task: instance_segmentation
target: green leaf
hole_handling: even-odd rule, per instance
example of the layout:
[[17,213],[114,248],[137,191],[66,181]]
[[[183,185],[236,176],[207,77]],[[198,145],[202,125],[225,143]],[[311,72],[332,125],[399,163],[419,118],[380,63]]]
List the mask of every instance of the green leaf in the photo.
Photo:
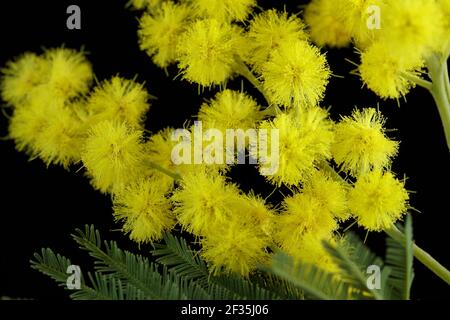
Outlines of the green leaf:
[[[345,282],[351,286],[353,298],[363,299],[374,298],[378,300],[388,298],[390,292],[387,283],[388,276],[390,271],[389,268],[383,268],[384,262],[373,253],[370,250],[355,234],[349,232],[339,246],[331,244],[327,242],[323,242],[324,247],[340,270],[339,277]],[[376,266],[380,268],[381,276],[380,282],[381,288],[370,289],[367,284],[368,277],[366,272],[369,266]]]
[[155,261],[168,267],[170,271],[187,280],[195,280],[197,284],[205,287],[208,283],[209,273],[205,262],[200,258],[199,254],[190,248],[185,239],[176,237],[169,233],[164,236],[164,244],[156,244],[156,249],[151,252],[153,256],[158,257]]
[[50,277],[56,281],[60,286],[66,285],[68,274],[66,273],[67,269],[71,264],[70,260],[67,258],[58,254],[55,254],[51,249],[47,248],[41,248],[41,254],[35,253],[34,256],[34,260],[30,260],[31,267]]
[[74,240],[95,259],[95,267],[97,271],[103,274],[109,274],[118,279],[120,279],[120,283],[129,290],[133,290],[137,292],[134,296],[140,296],[149,299],[163,299],[167,300],[190,299],[207,299],[208,295],[199,285],[194,282],[181,278],[175,274],[168,272],[166,267],[161,268],[156,264],[150,263],[148,259],[120,249],[115,241],[104,242],[105,251],[101,247],[102,243],[99,232],[92,226],[86,226],[84,232],[78,229],[73,236]]
[[410,300],[410,292],[414,276],[413,263],[413,239],[412,220],[409,214],[406,218],[405,226],[403,232],[405,236],[400,239],[395,239],[389,236],[387,239],[386,264],[390,267],[392,271],[388,281],[393,290],[393,298],[400,299]]
[[301,289],[302,289],[307,296],[314,299],[333,300],[344,300],[349,298],[349,286],[346,282],[341,281],[334,275],[310,264],[294,261],[294,259],[285,253],[276,253],[274,256],[270,267],[264,269],[283,279]]

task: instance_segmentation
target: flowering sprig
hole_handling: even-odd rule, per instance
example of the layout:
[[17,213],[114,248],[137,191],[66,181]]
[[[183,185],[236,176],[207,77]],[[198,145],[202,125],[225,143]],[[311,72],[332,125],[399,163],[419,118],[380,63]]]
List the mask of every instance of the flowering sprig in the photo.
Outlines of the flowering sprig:
[[[248,278],[260,265],[269,264],[275,250],[283,249],[298,262],[305,261],[338,275],[338,268],[322,245],[323,241],[338,243],[341,239],[339,232],[342,222],[352,218],[367,231],[392,231],[411,207],[405,184],[390,169],[400,143],[388,137],[384,118],[376,108],[355,109],[351,115],[343,115],[338,122],[331,121],[328,110],[320,106],[332,73],[325,55],[312,41],[320,45],[342,46],[353,41],[361,51],[361,64],[358,69],[367,86],[384,98],[397,98],[406,94],[415,82],[429,88],[439,102],[443,113],[448,107],[448,88],[443,81],[443,71],[431,53],[442,49],[430,35],[437,33],[442,41],[445,37],[436,6],[443,4],[418,0],[407,0],[411,7],[404,11],[400,4],[379,0],[380,5],[390,6],[407,19],[423,7],[426,14],[437,19],[425,30],[421,30],[423,18],[414,24],[410,36],[396,43],[396,31],[389,35],[362,28],[368,1],[338,0],[341,16],[325,19],[332,32],[325,36],[317,22],[321,16],[332,14],[326,1],[313,1],[304,13],[310,32],[300,17],[272,10],[250,15],[257,1],[248,0],[203,1],[131,1],[135,9],[145,9],[139,24],[139,45],[161,69],[176,63],[183,79],[200,86],[223,89],[232,77],[244,76],[267,98],[262,106],[244,91],[222,90],[210,101],[201,106],[198,117],[208,127],[223,133],[228,129],[279,130],[279,141],[265,135],[263,147],[258,149],[247,143],[250,156],[267,155],[276,143],[279,153],[279,168],[271,175],[264,175],[260,163],[258,167],[268,183],[277,188],[288,186],[292,192],[279,203],[271,203],[253,192],[245,193],[226,174],[234,163],[186,164],[174,162],[173,151],[177,144],[169,127],[148,137],[144,127],[144,120],[150,108],[149,95],[142,84],[116,76],[89,90],[93,73],[83,53],[62,48],[45,51],[42,55],[26,54],[6,66],[1,84],[2,97],[13,109],[8,135],[15,141],[18,149],[49,164],[78,165],[83,167],[94,188],[112,196],[114,217],[123,224],[123,231],[138,243],[154,243],[178,224],[200,241],[202,258],[207,262],[211,273],[236,273]],[[433,84],[420,77],[425,57],[432,80]],[[182,144],[195,147],[195,142],[183,135]],[[183,132],[188,136],[197,129],[187,124]],[[438,274],[448,281],[448,270]],[[421,47],[412,54],[410,49],[417,45]],[[394,29],[399,27],[388,16]],[[437,266],[428,259],[427,266]]]

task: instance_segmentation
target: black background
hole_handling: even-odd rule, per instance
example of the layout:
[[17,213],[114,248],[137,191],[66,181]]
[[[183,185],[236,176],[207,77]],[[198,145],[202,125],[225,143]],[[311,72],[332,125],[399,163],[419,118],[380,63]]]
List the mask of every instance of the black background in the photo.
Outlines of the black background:
[[[26,155],[15,150],[13,142],[1,140],[0,148],[0,296],[40,299],[67,299],[67,293],[46,277],[31,269],[28,264],[32,254],[42,247],[50,247],[69,257],[83,268],[90,266],[85,254],[79,252],[69,235],[75,228],[94,223],[106,238],[118,240],[121,245],[136,252],[148,253],[150,246],[139,246],[127,240],[118,230],[119,226],[113,222],[110,198],[95,191],[76,166],[69,172],[55,165],[48,168],[39,160],[29,162]],[[83,46],[88,51],[97,79],[103,80],[117,74],[127,78],[137,77],[137,81],[146,83],[147,90],[159,99],[153,101],[146,125],[148,130],[155,132],[167,126],[182,127],[186,119],[192,119],[204,99],[214,95],[214,91],[206,91],[198,96],[198,87],[173,78],[177,75],[177,68],[168,68],[169,76],[152,64],[150,58],[138,48],[136,31],[138,14],[125,9],[123,0],[74,1],[0,1],[0,66],[4,66],[7,61],[26,51],[41,52],[41,48],[57,47],[64,44],[68,47],[78,49]],[[420,87],[407,95],[408,104],[402,102],[399,108],[396,101],[383,102],[367,89],[362,89],[362,81],[349,73],[354,67],[344,59],[358,60],[358,56],[351,49],[327,51],[328,59],[334,74],[346,78],[332,77],[323,106],[331,106],[332,117],[337,120],[340,114],[348,115],[354,107],[376,106],[378,102],[383,113],[388,118],[387,127],[399,129],[389,135],[401,141],[400,153],[392,168],[400,176],[407,175],[407,189],[417,192],[411,195],[411,204],[422,213],[413,213],[415,239],[418,244],[446,266],[450,266],[450,256],[448,248],[450,159],[437,111],[431,96]],[[415,266],[416,277],[413,285],[412,298],[417,299],[450,298],[450,288],[416,261]],[[257,186],[256,191],[266,197],[273,189],[263,184],[255,169],[248,166],[239,166],[230,173],[245,191]],[[79,4],[82,14],[82,30],[68,30],[66,26],[66,8],[71,4]],[[378,254],[383,254],[385,235],[370,233],[367,242]],[[298,5],[308,1],[286,1],[288,12],[299,12]],[[0,114],[0,135],[7,135],[7,118]],[[278,1],[258,1],[260,5],[282,8]],[[240,89],[242,78],[230,82],[228,87]],[[262,99],[248,83],[244,81],[245,90]],[[277,194],[271,199],[277,201]]]

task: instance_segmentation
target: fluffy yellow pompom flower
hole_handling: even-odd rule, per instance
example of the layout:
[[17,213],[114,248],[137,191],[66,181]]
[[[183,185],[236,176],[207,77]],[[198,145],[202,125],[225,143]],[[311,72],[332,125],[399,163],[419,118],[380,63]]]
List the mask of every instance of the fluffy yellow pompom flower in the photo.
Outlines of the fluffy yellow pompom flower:
[[391,172],[384,172],[377,170],[360,176],[353,189],[349,191],[348,198],[348,205],[351,212],[357,220],[358,224],[370,231],[380,231],[391,228],[397,220],[401,218],[407,211],[407,202],[409,198],[408,192],[404,189],[404,183],[396,179]]
[[217,20],[226,22],[230,22],[235,20],[240,21],[244,21],[250,13],[252,9],[256,4],[256,0],[190,0],[196,11],[199,15],[204,17],[217,19]]
[[[270,130],[275,129],[279,130],[278,146],[274,146],[279,152],[279,166],[277,171],[273,174],[266,177],[268,181],[279,186],[282,184],[291,185],[296,185],[308,178],[313,173],[317,161],[327,159],[331,156],[330,147],[333,140],[332,122],[328,120],[328,113],[324,110],[317,107],[303,109],[298,120],[291,114],[281,114],[271,121],[265,121],[261,123],[260,128],[268,130],[267,139],[262,135],[259,148],[268,148],[263,152],[269,155],[272,149],[272,143],[276,143],[277,141],[272,141]],[[260,154],[259,159],[264,162],[264,154]]]
[[175,220],[170,211],[171,207],[169,200],[166,198],[157,181],[142,179],[129,185],[115,195],[113,207],[116,219],[124,222],[123,229],[125,233],[129,233],[130,239],[140,243],[152,242],[161,239],[166,231],[173,227]]
[[85,125],[69,106],[62,105],[51,108],[47,108],[46,114],[47,118],[47,124],[40,134],[36,136],[34,144],[39,156],[47,165],[54,164],[59,164],[66,168],[70,165],[76,163],[81,160],[81,151],[84,145],[87,131]]
[[19,104],[26,103],[34,91],[47,80],[48,69],[48,65],[44,59],[33,53],[26,53],[13,61],[9,61],[4,69],[1,70],[3,74],[0,86],[1,94],[2,99],[12,106],[18,106]]
[[283,106],[289,107],[293,105],[300,106],[315,106],[323,97],[331,73],[326,60],[325,56],[321,54],[318,48],[314,47],[305,41],[298,40],[298,41],[280,44],[279,48],[274,51],[270,59],[262,67],[263,86],[273,102]]
[[226,89],[225,91],[219,92],[211,102],[212,103],[204,103],[199,111],[198,118],[202,123],[205,128],[215,128],[225,133],[225,129],[241,129],[245,130],[249,128],[254,128],[258,122],[262,120],[263,116],[258,105],[254,99],[244,93]]
[[87,109],[92,115],[90,121],[96,123],[105,120],[109,120],[121,122],[123,121],[135,128],[142,128],[145,113],[149,110],[150,106],[148,103],[149,95],[143,85],[137,83],[131,80],[124,79],[116,76],[110,80],[95,88],[87,102]]
[[355,109],[350,117],[343,117],[341,121],[335,127],[335,140],[331,149],[335,162],[340,165],[343,170],[348,172],[355,176],[369,171],[373,169],[381,169],[389,166],[392,158],[397,154],[398,148],[398,142],[391,140],[386,136],[384,126],[385,121],[380,112],[373,108],[366,108],[362,110]]
[[302,21],[296,16],[290,16],[285,12],[279,12],[273,9],[264,12],[258,15],[250,22],[250,26],[247,34],[247,38],[249,49],[248,55],[245,60],[250,63],[257,71],[260,71],[261,65],[266,62],[274,51],[283,43],[292,43],[299,40],[305,40],[309,37],[304,30],[305,27]]
[[26,102],[21,104],[20,108],[16,108],[10,121],[9,132],[9,137],[15,141],[16,147],[19,151],[25,151],[33,158],[40,157],[47,165],[54,164],[59,164],[66,168],[71,164],[78,162],[80,159],[80,151],[83,145],[86,134],[86,128],[83,122],[72,109],[73,105],[67,105],[63,99],[54,97],[49,91],[39,90],[33,94],[33,98]]
[[217,226],[228,223],[230,218],[233,214],[231,205],[239,196],[239,190],[232,184],[225,182],[225,178],[220,174],[199,169],[185,174],[181,182],[181,187],[173,193],[172,200],[175,205],[174,213],[176,213],[178,220],[186,230],[198,236],[202,236],[212,234],[217,231]]
[[338,225],[331,212],[323,208],[320,200],[307,193],[299,193],[285,199],[284,204],[285,213],[279,216],[276,221],[276,232],[274,237],[281,248],[288,251],[293,248],[301,246],[301,241],[304,235],[309,233],[321,238],[326,237],[336,230]]
[[400,1],[388,1],[385,7],[383,7],[383,31],[379,38],[388,50],[403,57],[420,54],[425,55],[429,55],[431,51],[438,48],[448,35],[448,30],[443,34],[443,18],[440,7],[436,1],[424,0],[404,0]]
[[90,64],[87,60],[83,52],[79,52],[68,48],[59,48],[46,51],[43,56],[47,60],[49,71],[47,84],[49,88],[54,95],[62,98],[69,99],[81,94],[86,94],[88,91],[94,75]]
[[420,76],[419,72],[423,65],[423,61],[420,58],[417,51],[414,58],[412,54],[407,57],[401,56],[392,51],[382,42],[376,42],[365,51],[361,53],[361,64],[358,69],[362,79],[369,89],[370,89],[383,99],[397,99],[407,94],[411,88],[415,87],[414,83],[408,80],[408,76]]
[[210,269],[213,274],[226,273],[232,272],[245,277],[249,275],[255,268],[268,262],[268,255],[266,248],[269,244],[268,238],[263,235],[256,227],[249,225],[243,225],[235,218],[216,228],[216,232],[212,233],[202,240],[202,246],[201,255],[208,263]]
[[[335,12],[336,18],[343,22],[347,31],[352,37],[356,44],[360,48],[364,48],[371,44],[378,36],[380,31],[377,27],[376,23],[374,23],[373,28],[370,24],[376,21],[374,19],[380,19],[380,28],[385,28],[384,19],[385,11],[383,10],[383,6],[386,0],[340,0],[332,2],[335,7]],[[377,9],[380,9],[380,17],[374,16]]]
[[128,184],[137,180],[143,171],[144,162],[143,145],[141,144],[142,132],[131,128],[124,123],[108,121],[103,121],[91,128],[82,155],[82,161],[92,181],[94,187],[104,193],[110,192],[115,193],[119,191]]
[[348,46],[351,42],[352,38],[344,19],[340,18],[336,11],[336,1],[322,0],[312,0],[306,7],[304,14],[305,21],[309,27],[310,35],[312,41],[320,47],[327,46],[339,48]]
[[10,120],[9,129],[9,137],[13,139],[16,145],[16,149],[21,152],[24,151],[32,157],[37,157],[38,153],[36,146],[36,140],[42,133],[48,125],[48,110],[50,104],[64,104],[60,99],[51,99],[51,96],[45,91],[39,91],[33,97],[19,108],[14,109],[14,113]]
[[347,205],[347,200],[346,196],[347,192],[345,186],[341,183],[332,179],[328,176],[320,171],[316,171],[311,176],[311,178],[306,181],[303,186],[302,193],[309,195],[317,200],[321,207],[321,211],[329,211],[339,220],[346,220],[349,216]]
[[274,210],[268,206],[265,202],[265,200],[251,193],[247,195],[243,195],[239,198],[235,208],[238,212],[237,216],[241,219],[244,224],[248,224],[252,225],[261,229],[266,236],[270,237],[273,235],[274,223],[276,215]]
[[171,64],[176,62],[177,54],[176,49],[180,35],[185,31],[192,13],[191,8],[183,4],[176,4],[172,2],[165,2],[158,9],[144,14],[140,20],[138,33],[140,49],[146,51],[148,55],[152,57],[154,63],[162,68],[166,68]]
[[242,39],[241,30],[236,26],[229,24],[220,22],[214,19],[204,19],[193,23],[184,34],[181,35],[177,48],[179,62],[178,66],[182,70],[183,78],[191,82],[195,82],[203,86],[209,86],[222,84],[233,74],[235,65],[235,55],[239,54],[241,49]]

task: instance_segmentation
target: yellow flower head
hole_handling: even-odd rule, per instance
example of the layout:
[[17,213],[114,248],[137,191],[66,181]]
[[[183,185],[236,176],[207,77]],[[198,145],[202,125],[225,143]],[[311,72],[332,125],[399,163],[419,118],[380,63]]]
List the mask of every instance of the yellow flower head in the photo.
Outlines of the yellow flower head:
[[179,62],[178,66],[182,70],[183,78],[191,82],[195,82],[203,86],[209,86],[223,84],[232,74],[234,70],[235,56],[239,53],[242,42],[241,30],[236,26],[229,24],[220,22],[214,19],[206,19],[204,20],[199,20],[191,25],[185,33],[181,35],[177,48]]
[[[317,107],[303,109],[298,120],[291,114],[281,114],[271,121],[265,121],[261,123],[260,128],[268,130],[267,140],[262,136],[259,147],[267,150],[263,150],[269,155],[272,149],[272,143],[276,143],[277,141],[272,142],[270,130],[275,129],[279,129],[278,147],[274,146],[279,152],[279,168],[274,174],[266,177],[271,183],[279,185],[283,184],[290,185],[296,185],[305,180],[314,172],[316,162],[330,157],[330,146],[333,140],[332,122],[328,120],[328,113],[324,110]],[[265,156],[260,154],[260,159]]]
[[158,9],[144,14],[140,20],[138,33],[140,49],[146,51],[148,55],[152,57],[154,63],[162,68],[166,68],[171,64],[176,62],[177,54],[176,49],[180,35],[185,31],[192,14],[191,8],[183,4],[176,4],[172,2],[164,2]]
[[24,151],[32,157],[36,157],[38,155],[38,151],[36,147],[36,140],[48,126],[49,122],[48,113],[49,105],[62,104],[64,103],[59,99],[52,100],[50,95],[45,91],[40,91],[32,97],[34,98],[26,102],[19,108],[15,109],[9,125],[9,137],[14,140],[18,151]]
[[268,262],[268,255],[266,248],[269,244],[267,237],[261,234],[257,228],[247,225],[241,225],[236,218],[218,227],[215,232],[211,234],[202,240],[202,246],[201,255],[207,261],[211,271],[214,274],[231,272],[246,277],[255,269],[259,266]]
[[397,55],[404,57],[420,54],[425,55],[429,55],[431,51],[438,48],[448,35],[448,30],[444,34],[443,24],[444,22],[440,7],[436,1],[424,0],[410,0],[394,1],[390,0],[383,9],[383,31],[380,37],[380,41],[382,41],[386,48]]
[[359,67],[359,72],[362,79],[369,89],[376,93],[380,97],[384,99],[397,99],[405,95],[416,85],[407,79],[406,74],[419,76],[419,72],[423,65],[423,62],[417,52],[414,59],[411,54],[407,57],[401,56],[387,48],[384,42],[376,42],[365,51],[361,53],[361,64]]
[[0,84],[1,96],[4,101],[13,106],[25,103],[29,100],[32,93],[41,85],[46,81],[48,72],[48,65],[45,59],[42,58],[33,53],[26,53],[13,61],[9,61],[4,69],[1,70],[3,74],[2,79]]
[[115,195],[113,207],[116,219],[124,222],[123,229],[125,233],[129,233],[130,239],[140,243],[153,242],[162,238],[165,231],[170,230],[176,222],[170,211],[171,207],[169,201],[161,190],[158,181],[152,180],[141,179],[136,182],[129,185]]
[[174,210],[181,225],[188,231],[199,236],[209,235],[216,232],[216,227],[222,224],[227,224],[233,213],[233,209],[232,204],[240,195],[239,191],[235,185],[225,182],[225,178],[221,175],[217,173],[199,169],[185,174],[181,183],[181,187],[173,193],[172,199],[176,206]]
[[301,246],[301,240],[305,234],[313,234],[320,239],[329,236],[333,231],[337,229],[338,225],[331,212],[323,208],[320,200],[307,193],[298,193],[291,197],[285,198],[284,203],[285,212],[276,219],[276,228],[275,239],[282,249],[288,251],[293,248]]
[[254,18],[250,23],[250,27],[247,34],[247,38],[249,49],[248,57],[246,59],[255,69],[260,70],[262,64],[266,62],[274,51],[281,45],[284,43],[290,44],[299,40],[305,40],[309,37],[304,30],[305,27],[302,21],[296,16],[290,16],[285,12],[279,12],[273,9],[264,12],[254,17]]
[[216,95],[215,99],[208,104],[204,103],[199,112],[198,119],[201,120],[205,128],[215,128],[225,133],[225,129],[242,129],[244,130],[256,127],[257,123],[262,120],[263,116],[258,105],[254,99],[244,93],[239,92],[226,89]]
[[255,227],[259,228],[266,236],[271,237],[273,234],[273,230],[275,218],[275,213],[273,209],[268,206],[265,202],[265,200],[258,196],[251,193],[247,195],[242,195],[235,203],[235,207],[234,207],[237,212],[236,217],[237,215],[243,224],[248,224]]
[[340,165],[343,170],[348,172],[355,176],[369,171],[373,169],[380,169],[388,167],[391,163],[391,159],[397,154],[398,148],[398,142],[390,140],[385,134],[384,123],[385,122],[380,112],[373,108],[366,108],[362,110],[355,109],[350,117],[343,117],[340,123],[335,126],[335,140],[332,146],[332,153],[335,161]]
[[332,213],[334,217],[340,220],[346,220],[349,216],[347,205],[347,200],[346,196],[347,192],[345,186],[341,183],[332,179],[328,176],[320,171],[317,171],[312,174],[311,178],[306,181],[303,186],[302,193],[317,199],[321,207],[321,211],[328,211]]
[[81,152],[86,136],[86,127],[73,111],[70,106],[61,105],[52,107],[46,109],[47,124],[39,135],[35,137],[34,144],[39,156],[47,165],[54,164],[59,164],[66,168],[71,164],[75,163],[81,160]]
[[256,0],[190,0],[196,11],[199,15],[204,17],[216,19],[219,21],[227,22],[236,21],[244,21],[247,17],[253,8],[256,4]]
[[120,122],[124,121],[130,126],[136,128],[142,128],[145,113],[149,110],[150,106],[148,103],[149,95],[143,85],[137,83],[131,80],[124,79],[116,76],[110,80],[95,88],[88,100],[87,105],[87,109],[93,116],[91,121],[98,122],[108,120]]
[[298,40],[293,42],[285,43],[280,44],[279,48],[274,51],[268,62],[262,65],[262,70],[263,86],[273,102],[286,107],[293,105],[302,106],[315,106],[323,98],[327,83],[330,76],[330,71],[325,56],[321,54],[318,48],[314,47],[305,41]]
[[93,77],[93,73],[91,65],[87,60],[83,52],[79,52],[68,48],[59,48],[55,49],[51,49],[46,51],[43,56],[47,60],[49,71],[47,84],[50,90],[54,95],[62,98],[69,99],[81,94],[86,94],[88,91]]
[[336,1],[322,0],[312,0],[306,7],[304,14],[305,21],[309,27],[310,35],[311,38],[314,43],[321,47],[327,46],[332,47],[340,48],[348,46],[351,42],[351,34],[347,27],[345,20],[340,18],[340,17],[336,12]]
[[90,131],[82,155],[82,160],[95,188],[105,193],[109,192],[114,193],[119,191],[128,184],[135,181],[143,173],[144,160],[143,145],[141,144],[142,132],[131,128],[124,123],[108,121],[102,121],[94,126]]
[[40,90],[33,93],[33,98],[28,101],[21,104],[20,108],[16,108],[10,121],[9,132],[9,136],[16,142],[16,148],[20,151],[24,151],[33,158],[40,157],[47,165],[54,164],[59,164],[66,168],[70,165],[80,160],[80,151],[83,145],[86,134],[86,128],[83,122],[76,114],[73,110],[74,104],[67,105],[63,99],[54,97],[49,91]]
[[[372,43],[377,37],[380,31],[374,24],[373,29],[370,25],[373,19],[372,18],[380,19],[380,28],[385,28],[384,21],[384,17],[385,13],[383,9],[383,6],[386,0],[340,0],[332,2],[335,7],[336,18],[343,22],[347,31],[353,38],[356,44],[360,48],[364,48]],[[379,9],[380,16],[376,17],[373,15],[379,13],[373,10],[374,8]]]
[[391,228],[397,220],[401,218],[406,213],[407,209],[409,196],[404,187],[404,183],[396,179],[391,172],[384,172],[376,170],[360,176],[353,189],[349,191],[348,198],[348,205],[351,212],[357,220],[359,225],[370,231],[380,231]]

